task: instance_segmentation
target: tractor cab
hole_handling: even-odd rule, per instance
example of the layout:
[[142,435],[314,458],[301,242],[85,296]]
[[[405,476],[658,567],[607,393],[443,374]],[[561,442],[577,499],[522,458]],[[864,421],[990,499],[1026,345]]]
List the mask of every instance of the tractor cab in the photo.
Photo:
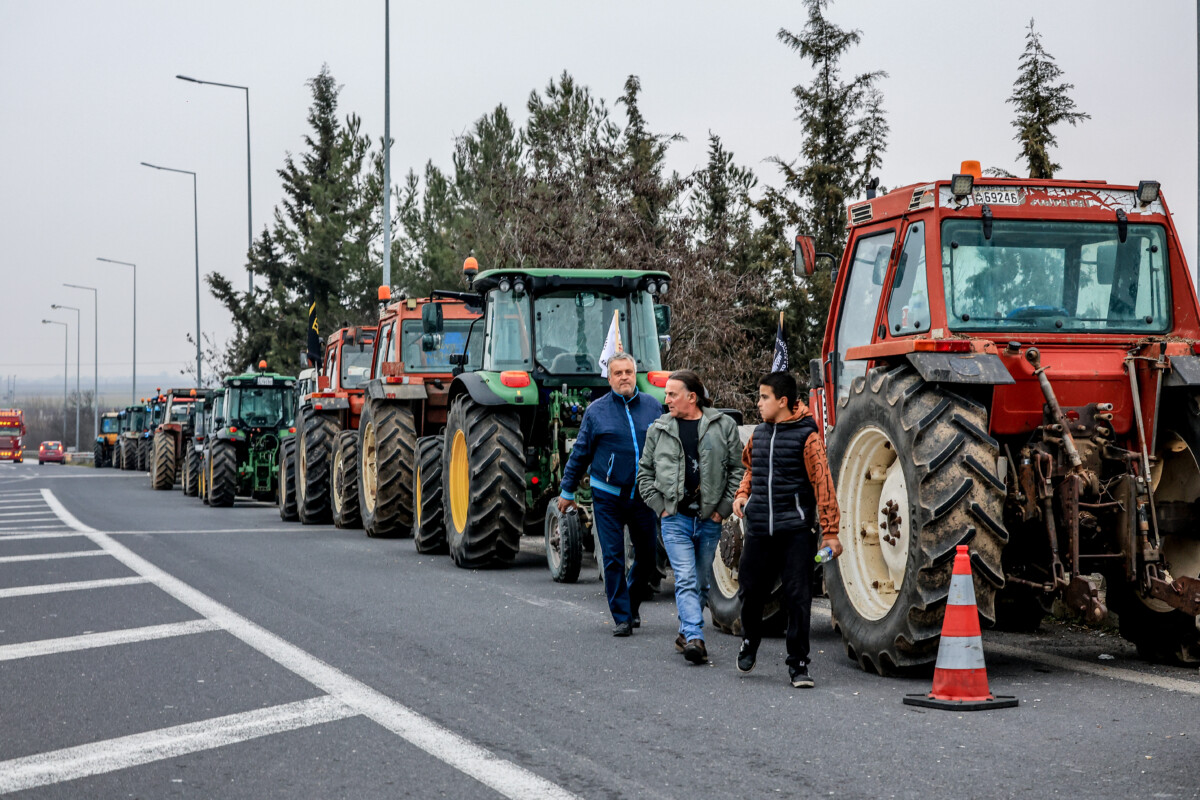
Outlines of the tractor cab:
[[221,383],[221,390],[214,398],[211,416],[205,423],[203,490],[211,506],[231,506],[237,494],[274,500],[278,469],[277,461],[281,440],[294,434],[296,378],[268,371],[266,361],[259,361],[258,370],[225,377]]

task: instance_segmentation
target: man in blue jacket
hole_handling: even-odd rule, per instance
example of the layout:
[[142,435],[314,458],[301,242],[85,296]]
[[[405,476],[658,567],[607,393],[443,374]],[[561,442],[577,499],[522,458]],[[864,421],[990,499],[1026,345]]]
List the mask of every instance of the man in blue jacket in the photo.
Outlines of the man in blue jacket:
[[[613,636],[629,636],[640,623],[638,606],[649,595],[649,585],[655,570],[655,542],[658,518],[643,502],[636,488],[637,467],[649,426],[662,414],[662,405],[655,399],[639,392],[636,383],[636,361],[629,353],[618,352],[608,362],[608,381],[613,391],[587,406],[575,443],[564,471],[558,507],[560,513],[576,507],[574,497],[584,471],[588,471],[593,500],[593,515],[601,550],[607,600],[615,623]],[[629,528],[634,554],[632,577],[626,579],[624,526]]]

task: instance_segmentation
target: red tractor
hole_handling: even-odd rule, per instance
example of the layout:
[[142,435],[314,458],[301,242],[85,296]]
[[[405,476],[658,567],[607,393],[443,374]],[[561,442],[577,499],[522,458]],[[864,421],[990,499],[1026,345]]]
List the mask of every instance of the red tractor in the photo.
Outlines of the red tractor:
[[[932,663],[936,657],[956,546],[969,546],[979,613],[986,624],[1035,628],[1055,597],[1090,622],[1117,612],[1121,633],[1149,659],[1200,660],[1200,467],[1200,310],[1189,270],[1157,181],[1122,186],[1093,181],[982,178],[974,161],[949,179],[913,185],[849,206],[849,238],[839,266],[820,360],[811,365],[813,413],[823,418],[830,463],[841,507],[844,554],[825,568],[834,621],[851,659],[881,674]],[[797,267],[811,274],[821,260],[807,237],[797,237]]]
[[363,384],[370,376],[377,326],[343,327],[328,337],[323,360],[313,391],[298,398],[295,444],[284,450],[285,461],[281,468],[294,478],[297,515],[302,523],[309,524],[333,521],[339,528],[360,526],[357,503],[339,503],[334,466],[344,433],[356,434],[363,405]]
[[195,410],[212,392],[207,389],[169,389],[161,399],[164,405],[162,421],[153,431],[150,471],[151,485],[155,490],[171,490],[175,485],[189,451],[190,442],[195,430]]

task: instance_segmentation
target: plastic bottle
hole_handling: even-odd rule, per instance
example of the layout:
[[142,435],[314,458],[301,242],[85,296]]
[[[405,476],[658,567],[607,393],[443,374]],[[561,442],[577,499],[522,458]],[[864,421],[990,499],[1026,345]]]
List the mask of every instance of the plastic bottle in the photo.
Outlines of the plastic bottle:
[[833,560],[833,551],[831,546],[825,546],[819,550],[815,556],[815,562],[819,564]]

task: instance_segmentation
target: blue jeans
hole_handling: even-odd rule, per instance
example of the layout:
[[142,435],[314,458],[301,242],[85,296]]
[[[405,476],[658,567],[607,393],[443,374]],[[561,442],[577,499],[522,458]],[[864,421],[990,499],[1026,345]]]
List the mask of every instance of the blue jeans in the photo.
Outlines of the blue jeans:
[[677,514],[662,518],[662,539],[674,572],[676,601],[680,623],[679,630],[686,640],[697,639],[703,640],[703,609],[708,601],[710,569],[721,537],[722,525],[710,519],[699,519]]

